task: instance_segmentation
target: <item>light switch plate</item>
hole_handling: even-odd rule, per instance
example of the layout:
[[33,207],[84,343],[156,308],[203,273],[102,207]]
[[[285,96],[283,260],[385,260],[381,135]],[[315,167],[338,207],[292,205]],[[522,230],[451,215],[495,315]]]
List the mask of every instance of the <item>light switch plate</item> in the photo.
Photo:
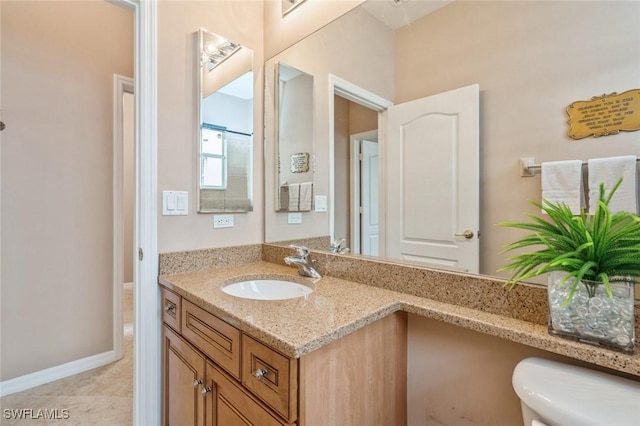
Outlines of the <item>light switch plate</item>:
[[297,213],[291,212],[293,213],[288,213],[288,223],[291,224],[301,224],[302,222],[302,213]]
[[232,215],[214,215],[213,227],[214,229],[223,228],[229,228],[234,226],[234,216]]
[[326,212],[327,210],[327,196],[325,195],[316,195],[315,198],[315,211],[318,212]]
[[177,215],[188,215],[188,192],[184,191],[162,191],[162,215],[168,216]]

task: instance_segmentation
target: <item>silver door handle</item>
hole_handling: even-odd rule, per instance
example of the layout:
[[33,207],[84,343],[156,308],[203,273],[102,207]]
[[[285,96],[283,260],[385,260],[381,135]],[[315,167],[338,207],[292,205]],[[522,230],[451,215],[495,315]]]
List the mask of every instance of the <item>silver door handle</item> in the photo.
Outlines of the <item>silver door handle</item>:
[[458,234],[453,234],[456,236],[462,236],[467,239],[470,239],[474,237],[474,232],[470,230],[466,230],[462,233]]

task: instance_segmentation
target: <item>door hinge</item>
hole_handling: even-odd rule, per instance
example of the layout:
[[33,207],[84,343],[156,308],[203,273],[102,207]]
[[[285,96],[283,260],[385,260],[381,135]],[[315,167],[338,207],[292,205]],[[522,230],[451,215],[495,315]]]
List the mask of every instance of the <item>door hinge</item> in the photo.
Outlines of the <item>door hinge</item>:
[[139,248],[138,251],[138,255],[139,261],[142,261],[144,257],[144,254],[142,248]]
[[363,159],[363,153],[359,153],[359,161],[361,161],[362,163]]

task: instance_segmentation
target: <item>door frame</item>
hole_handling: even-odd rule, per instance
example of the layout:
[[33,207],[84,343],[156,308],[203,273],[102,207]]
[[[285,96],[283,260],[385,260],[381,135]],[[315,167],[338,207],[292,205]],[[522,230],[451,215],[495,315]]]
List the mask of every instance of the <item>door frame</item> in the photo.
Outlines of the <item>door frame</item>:
[[135,203],[134,226],[134,247],[138,248],[138,262],[134,262],[134,361],[133,422],[134,426],[161,425],[161,341],[160,328],[161,320],[158,308],[160,301],[160,291],[157,283],[158,261],[157,232],[157,54],[157,2],[148,0],[105,0],[116,5],[132,9],[134,13],[134,52],[135,132],[134,140],[135,148]]
[[[361,140],[371,139],[373,135],[378,141],[379,135],[379,130],[372,130],[356,134],[350,135],[350,188],[351,192],[350,215],[350,225],[351,233],[350,238],[351,252],[355,254],[361,253],[361,214],[360,210],[361,204],[361,174],[362,164],[360,156],[361,152]],[[378,152],[380,156],[380,148]]]
[[[394,103],[369,91],[332,74],[329,74],[329,99],[328,103],[329,111],[329,208],[329,235],[332,241],[337,237],[334,235],[335,229],[335,221],[334,217],[335,209],[335,182],[334,171],[335,141],[334,96],[338,95],[346,99],[378,112],[379,153],[382,154],[386,148],[384,135],[385,121],[384,112]],[[385,205],[385,198],[386,188],[384,179],[385,171],[384,160],[381,155],[379,175],[379,195],[380,205]],[[380,226],[381,230],[385,229],[385,220],[384,209],[380,209]],[[384,242],[382,238],[384,234],[381,231],[380,250],[380,255],[384,255]]]

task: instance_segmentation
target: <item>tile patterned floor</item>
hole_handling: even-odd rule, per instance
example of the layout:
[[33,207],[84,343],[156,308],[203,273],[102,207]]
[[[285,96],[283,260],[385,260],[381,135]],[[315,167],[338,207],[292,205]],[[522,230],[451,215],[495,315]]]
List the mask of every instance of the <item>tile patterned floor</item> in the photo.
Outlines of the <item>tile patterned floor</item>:
[[[62,426],[103,426],[132,425],[133,414],[133,287],[125,287],[123,298],[124,324],[124,358],[111,364],[34,388],[0,398],[0,426],[21,425],[58,424]],[[5,410],[33,409],[29,419],[8,419]],[[52,410],[57,419],[48,419],[36,418],[39,410]]]

